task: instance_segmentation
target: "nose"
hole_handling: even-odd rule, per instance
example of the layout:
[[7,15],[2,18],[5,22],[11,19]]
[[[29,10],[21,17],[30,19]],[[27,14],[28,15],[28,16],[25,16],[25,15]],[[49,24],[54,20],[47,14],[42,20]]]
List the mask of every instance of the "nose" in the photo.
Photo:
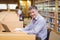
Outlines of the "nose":
[[30,13],[31,16],[35,15],[33,14],[35,13]]

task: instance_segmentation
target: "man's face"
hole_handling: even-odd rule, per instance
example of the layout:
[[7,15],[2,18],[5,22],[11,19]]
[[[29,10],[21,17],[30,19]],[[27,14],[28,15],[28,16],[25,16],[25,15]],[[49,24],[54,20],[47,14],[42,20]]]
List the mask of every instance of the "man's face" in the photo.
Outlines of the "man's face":
[[36,9],[32,9],[28,12],[30,12],[30,16],[33,18],[35,18],[37,14],[37,10]]

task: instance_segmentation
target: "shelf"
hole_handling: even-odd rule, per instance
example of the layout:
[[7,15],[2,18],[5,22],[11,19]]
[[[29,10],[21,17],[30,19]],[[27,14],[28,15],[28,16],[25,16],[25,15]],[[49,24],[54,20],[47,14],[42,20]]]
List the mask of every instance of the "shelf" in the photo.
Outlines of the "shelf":
[[50,23],[54,25],[56,24],[54,23]]
[[54,18],[56,17],[45,16],[43,14],[43,17],[48,18],[56,19]]
[[[56,0],[55,1],[43,2],[38,2],[34,3],[39,6],[37,6],[43,17],[47,19],[47,20],[50,25],[50,26],[54,26],[54,30],[52,31],[55,31],[57,33],[59,33],[60,34],[59,32],[60,30],[59,30],[56,28],[59,27],[60,29],[60,25],[58,25],[60,21],[60,1],[57,2]],[[57,30],[59,31],[57,32],[57,31]],[[43,16],[43,14],[44,14],[44,15]]]
[[54,19],[56,18],[54,17],[48,17]]
[[49,22],[50,23],[53,25],[55,25],[55,23]]

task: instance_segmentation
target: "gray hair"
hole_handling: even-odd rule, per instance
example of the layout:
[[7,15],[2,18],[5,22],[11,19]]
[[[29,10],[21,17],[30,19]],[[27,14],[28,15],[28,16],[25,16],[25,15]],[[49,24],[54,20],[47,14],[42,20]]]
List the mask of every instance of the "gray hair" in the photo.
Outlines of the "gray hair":
[[37,9],[37,7],[35,6],[31,6],[29,9],[29,10],[34,9],[38,10]]

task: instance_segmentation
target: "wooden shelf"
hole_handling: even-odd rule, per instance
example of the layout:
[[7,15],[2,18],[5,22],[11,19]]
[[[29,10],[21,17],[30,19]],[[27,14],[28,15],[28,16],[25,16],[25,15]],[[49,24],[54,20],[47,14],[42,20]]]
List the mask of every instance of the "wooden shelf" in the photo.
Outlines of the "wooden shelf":
[[49,22],[53,25],[55,25],[55,23]]
[[56,18],[54,17],[48,17],[54,19]]
[[[40,6],[38,6],[39,7],[38,9],[39,9],[39,10],[42,14],[43,17],[47,18],[47,20],[49,20],[49,23],[52,24],[54,26],[54,30],[53,31],[55,31],[57,33],[58,33],[57,30],[56,30],[58,26],[58,23],[57,22],[58,20],[60,20],[59,16],[60,16],[60,1],[59,0],[55,0],[55,1],[49,1],[49,5],[48,2],[37,2],[36,5],[40,5]],[[40,6],[43,8],[40,8]],[[50,20],[51,17],[51,20]],[[43,14],[45,14],[43,15]],[[41,4],[41,5],[40,4]],[[46,5],[45,5],[46,4]],[[44,6],[43,5],[44,5]],[[53,13],[53,14],[52,14]],[[51,22],[50,22],[51,21]],[[60,25],[59,26],[60,26]]]
[[55,23],[49,22],[50,23],[53,25],[55,25]]

